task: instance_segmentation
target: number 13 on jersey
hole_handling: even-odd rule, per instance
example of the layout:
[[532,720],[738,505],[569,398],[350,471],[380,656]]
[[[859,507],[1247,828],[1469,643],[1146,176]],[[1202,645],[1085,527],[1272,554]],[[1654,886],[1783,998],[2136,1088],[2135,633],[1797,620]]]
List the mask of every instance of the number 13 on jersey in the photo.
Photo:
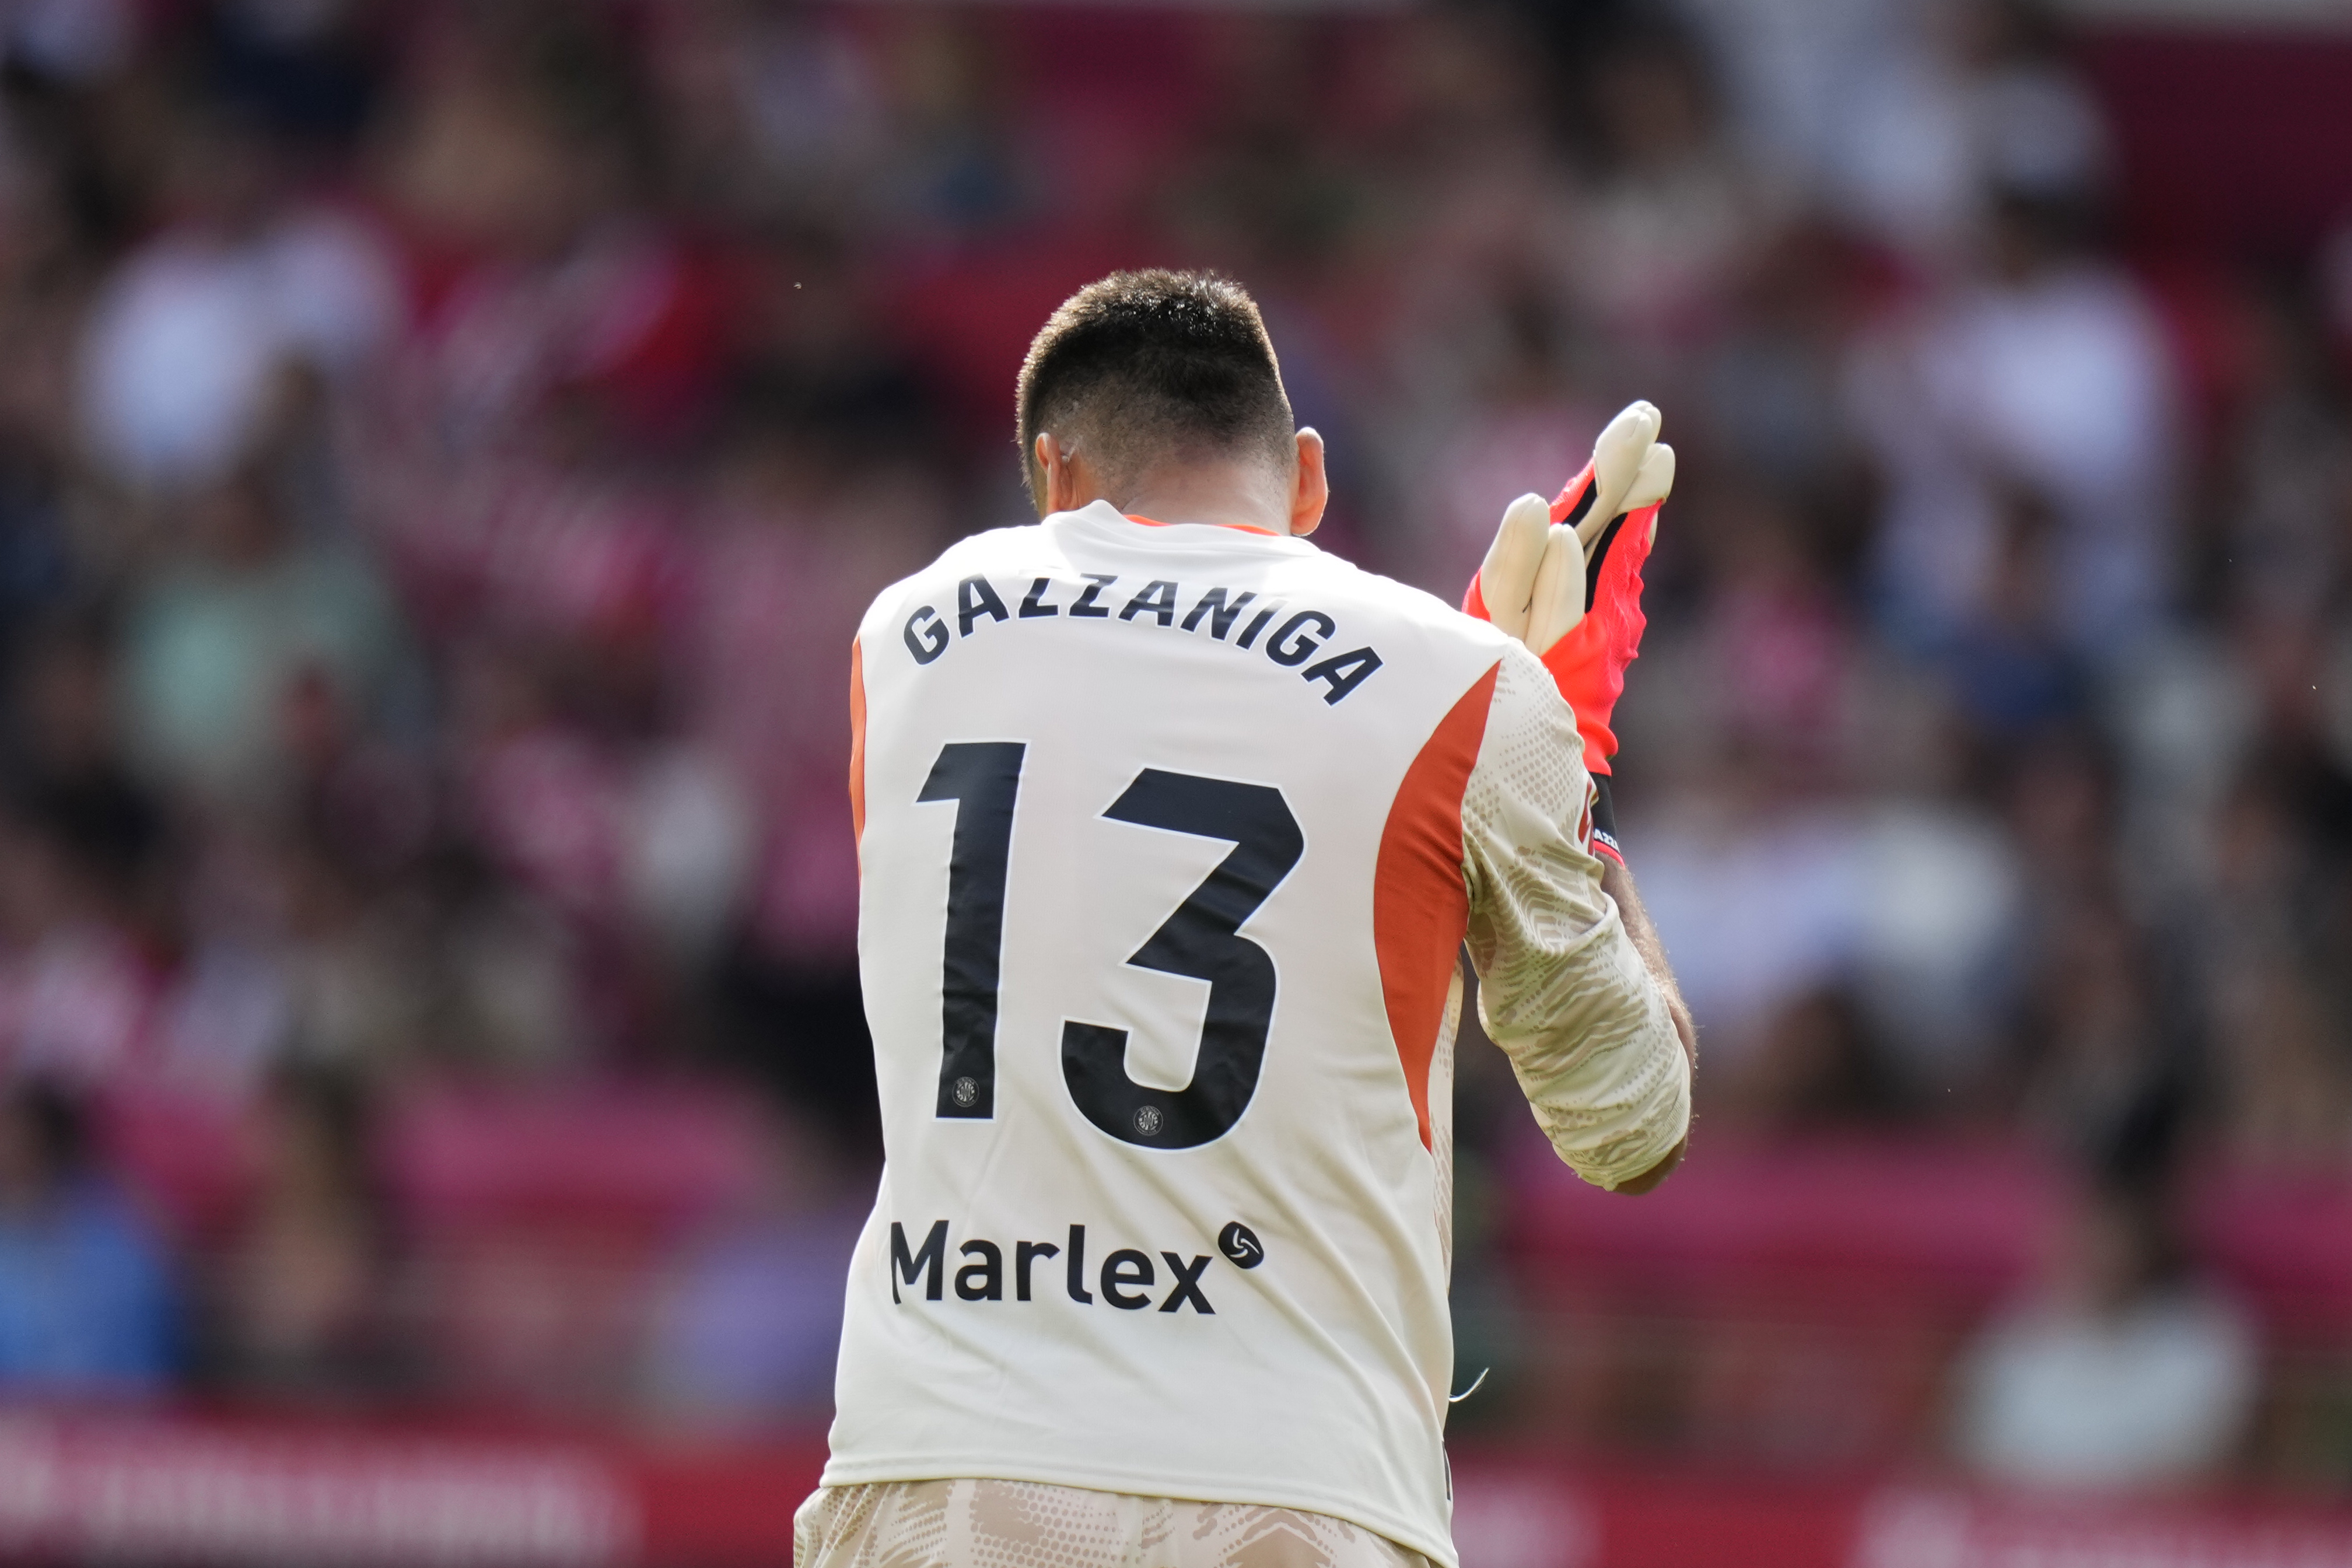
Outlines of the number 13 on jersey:
[[[1195,1147],[1221,1137],[1239,1121],[1257,1086],[1277,988],[1276,966],[1265,950],[1238,931],[1296,865],[1305,847],[1301,831],[1279,789],[1147,767],[1101,815],[1112,821],[1230,842],[1234,848],[1127,962],[1133,966],[1208,982],[1210,991],[1191,1081],[1172,1092],[1136,1084],[1125,1068],[1128,1030],[1065,1019],[1060,1046],[1064,1079],[1076,1109],[1101,1131],[1133,1145],[1167,1151]],[[942,748],[919,795],[920,803],[955,803],[942,968],[942,1053],[935,1114],[947,1120],[993,1118],[1000,960],[1013,822],[1027,748],[1023,742],[949,742]]]

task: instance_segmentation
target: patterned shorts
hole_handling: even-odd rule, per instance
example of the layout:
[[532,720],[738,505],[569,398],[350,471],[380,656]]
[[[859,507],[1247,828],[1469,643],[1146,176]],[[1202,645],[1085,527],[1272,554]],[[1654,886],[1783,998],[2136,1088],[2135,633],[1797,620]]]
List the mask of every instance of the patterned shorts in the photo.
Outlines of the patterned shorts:
[[795,1519],[794,1568],[1431,1568],[1426,1558],[1367,1530],[1327,1515],[1284,1508],[1177,1500],[997,1479],[940,1479],[821,1488],[802,1505]]

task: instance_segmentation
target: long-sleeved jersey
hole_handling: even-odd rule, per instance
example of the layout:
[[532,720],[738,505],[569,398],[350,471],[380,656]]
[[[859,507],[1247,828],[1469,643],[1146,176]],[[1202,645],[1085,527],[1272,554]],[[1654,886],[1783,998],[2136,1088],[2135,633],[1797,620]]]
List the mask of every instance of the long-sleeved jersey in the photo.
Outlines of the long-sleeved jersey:
[[1685,1131],[1690,1078],[1663,997],[1634,952],[1589,849],[1592,793],[1570,712],[1534,656],[1491,626],[1288,536],[1129,518],[1099,504],[966,540],[877,599],[859,631],[854,691],[862,977],[877,1056],[887,1165],[851,1270],[827,1483],[985,1477],[1327,1512],[1453,1563],[1443,1430],[1450,1373],[1451,1065],[1465,935],[1483,978],[1483,1014],[1562,1158],[1603,1186],[1654,1165]]

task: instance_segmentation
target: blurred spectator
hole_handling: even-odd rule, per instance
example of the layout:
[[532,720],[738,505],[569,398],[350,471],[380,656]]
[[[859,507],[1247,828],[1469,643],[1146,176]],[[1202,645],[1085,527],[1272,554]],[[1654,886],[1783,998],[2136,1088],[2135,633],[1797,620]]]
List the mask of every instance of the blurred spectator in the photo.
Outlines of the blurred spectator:
[[2054,1142],[2069,1143],[2124,1115],[2155,1077],[2179,1057],[2179,1037],[2160,1015],[2151,945],[2107,894],[2042,911],[2047,923],[2042,937],[2047,957],[2037,976],[2039,990],[2028,999],[2030,1051],[2024,1107],[2029,1120]]
[[190,548],[148,579],[129,610],[123,676],[130,740],[141,756],[163,777],[215,805],[287,786],[292,756],[286,720],[304,681],[322,680],[340,704],[364,713],[384,694],[403,651],[397,612],[366,559],[347,549],[300,539],[264,476],[247,472],[207,489],[186,503]]
[[2352,440],[2339,374],[2327,352],[2328,331],[2322,306],[2299,279],[2265,279],[2242,303],[2239,342],[2244,383],[2218,466],[2217,530],[2196,585],[2208,605],[2224,594],[2235,602],[2224,607],[2246,616],[2306,624],[2322,616],[2344,585],[2347,553],[2344,518],[2352,502]]
[[891,32],[889,64],[895,143],[881,183],[885,219],[917,244],[948,244],[1007,226],[1032,198],[1030,169],[1017,153],[1014,107],[1022,100],[1013,62],[978,15],[966,11],[915,13]]
[[260,1187],[249,1215],[223,1251],[215,1284],[215,1325],[210,1349],[215,1378],[241,1394],[342,1400],[395,1390],[406,1375],[396,1238],[375,1165],[372,1110],[361,1079],[347,1071],[311,1068],[279,1072],[261,1107],[264,1129]]
[[56,1079],[86,1089],[137,1065],[147,1042],[151,1014],[163,984],[163,953],[140,917],[157,912],[139,907],[144,862],[121,858],[121,844],[91,845],[54,818],[34,817],[0,826],[0,902],[7,927],[0,970],[8,1065],[13,1074]]
[[0,14],[5,20],[5,52],[7,64],[53,80],[79,83],[100,78],[121,67],[136,36],[136,7],[126,0],[20,0]]
[[389,132],[388,184],[421,254],[440,263],[427,310],[401,357],[401,419],[386,434],[417,446],[394,461],[494,452],[509,440],[547,437],[546,416],[570,417],[578,447],[612,436],[644,443],[674,437],[700,410],[712,387],[719,304],[705,269],[642,200],[650,155],[624,46],[581,15],[558,7],[519,19],[451,12],[438,16]]
[[[1353,152],[1331,133],[1334,86],[1320,67],[1329,34],[1311,22],[1262,16],[1240,17],[1214,34],[1207,89],[1218,110],[1193,137],[1193,166],[1161,196],[1171,239],[1228,256],[1271,296],[1328,264],[1366,217],[1367,195]],[[1284,333],[1286,370],[1301,345],[1302,333]]]
[[1743,163],[1725,132],[1708,62],[1695,39],[1655,20],[1633,26],[1608,47],[1593,68],[1589,86],[1598,160],[1570,230],[1565,283],[1632,362],[1627,370],[1649,382],[1678,377],[1681,353],[1720,330],[1724,307],[1776,216],[1767,181]]
[[1888,489],[1876,563],[1884,620],[1897,643],[1931,648],[1986,603],[2003,541],[1999,500],[2009,486],[2026,485],[2051,499],[2050,576],[2064,612],[2062,634],[2084,651],[2112,653],[2150,629],[2170,595],[2176,403],[2171,355],[2148,305],[2130,280],[2084,249],[2079,205],[2010,193],[1996,206],[1979,277],[1934,299],[1912,319],[1864,344],[1852,367],[1853,416],[1877,451]]
[[1841,579],[1851,573],[1858,531],[1854,436],[1840,405],[1841,362],[1849,335],[1870,315],[1883,289],[1861,247],[1822,220],[1799,216],[1763,243],[1728,304],[1723,331],[1703,361],[1704,384],[1694,407],[1734,472],[1802,502],[1804,526],[1829,566]]
[[[2022,901],[2014,854],[1995,826],[1969,810],[1943,805],[1891,802],[1864,814],[1811,805],[1776,806],[1725,791],[1687,796],[1670,816],[1641,820],[1644,896],[1671,940],[1685,993],[1706,1010],[1727,1086],[1738,1080],[1774,1017],[1822,987],[1845,988],[1864,1008],[1904,1091],[1974,1088],[1990,1068],[1998,1025],[2011,998],[2011,956]],[[1748,759],[1746,773],[1766,771]]]
[[2085,702],[2085,676],[2066,633],[2061,601],[2056,598],[2052,545],[2056,521],[2049,503],[2030,490],[2011,490],[1996,503],[1996,535],[1983,597],[1958,624],[1942,658],[1956,702],[1974,731],[1997,748],[2054,728],[2080,716]]
[[393,891],[378,886],[347,858],[316,843],[295,849],[289,866],[285,926],[291,948],[286,961],[288,1000],[286,1040],[299,1059],[363,1079],[395,1078],[428,1057],[434,1045],[462,1059],[456,1039],[435,1039],[435,1000],[431,921],[413,875]]
[[385,63],[369,34],[369,8],[362,0],[219,0],[201,12],[198,43],[204,78],[214,98],[265,124],[292,146],[342,148],[363,129],[380,89]]
[[2247,1164],[2300,1165],[2340,1161],[2352,1140],[2352,1028],[2340,980],[2330,985],[2329,968],[2341,961],[2342,927],[2325,913],[2326,892],[2275,778],[2290,774],[2289,768],[2274,763],[2242,782],[2218,811],[2213,908],[2222,918],[2202,956],[2218,1064],[2229,1087],[2222,1110],[2225,1147]]
[[1438,303],[1444,312],[1399,345],[1412,368],[1399,412],[1405,416],[1391,454],[1410,514],[1391,549],[1413,580],[1447,599],[1456,601],[1477,569],[1505,507],[1537,483],[1552,494],[1582,467],[1608,414],[1582,394],[1575,379],[1580,349],[1568,311],[1532,278],[1522,275],[1465,299]]
[[[503,879],[478,856],[451,846],[425,865],[409,908],[396,902],[375,912],[396,922],[387,936],[415,942],[421,950],[412,971],[387,963],[385,982],[413,987],[406,999],[423,1014],[416,1039],[426,1060],[445,1066],[523,1075],[553,1075],[581,1063],[601,1041],[593,1021],[583,1016],[587,1005],[579,941],[547,907]],[[387,1019],[376,1016],[362,1027],[382,1027]]]
[[768,1109],[760,1184],[740,1212],[724,1215],[674,1258],[652,1324],[646,1372],[649,1397],[656,1407],[690,1420],[732,1424],[778,1423],[820,1417],[829,1412],[847,1268],[868,1207],[867,1196],[844,1168],[843,1153],[814,1118],[773,1105]]
[[[0,426],[0,655],[5,655],[39,616],[69,592],[75,564],[65,532],[63,467],[32,433]],[[0,326],[9,342],[9,356],[22,350],[25,356],[12,369],[21,386],[0,393],[0,399],[42,395],[38,374],[26,375],[26,361],[38,364],[38,350]]]
[[1777,795],[1810,795],[1847,781],[1856,767],[1850,752],[1864,653],[1815,545],[1786,500],[1760,482],[1737,485],[1736,493],[1718,501],[1706,541],[1712,591],[1699,616],[1711,721],[1724,745],[1736,749],[1760,775],[1759,784]]
[[1902,1113],[1906,1099],[1864,1012],[1851,996],[1834,988],[1822,988],[1794,999],[1773,1016],[1732,1091],[1735,1113],[1781,1134],[1801,1135],[1883,1126]]
[[1771,812],[1743,787],[1756,770],[1733,767],[1709,773],[1705,790],[1675,803],[1671,815],[1628,823],[1643,846],[1642,890],[1662,931],[1669,932],[1680,982],[1696,1015],[1708,1018],[1717,1078],[1728,1079],[1757,1045],[1765,1024],[1780,1007],[1846,973],[1853,956],[1864,888],[1855,825],[1839,814],[1816,808]]
[[177,1368],[179,1346],[178,1308],[159,1237],[93,1163],[84,1107],[72,1093],[47,1081],[22,1081],[0,1104],[0,1387],[15,1393],[131,1394],[158,1392]]
[[81,398],[85,437],[93,453],[122,483],[151,491],[181,491],[224,481],[287,417],[292,374],[302,368],[346,376],[366,361],[396,326],[400,303],[388,259],[368,231],[346,216],[289,204],[278,149],[251,128],[214,113],[193,115],[172,146],[171,191],[178,222],[123,262],[91,309],[83,352]]
[[[866,605],[881,586],[918,566],[920,543],[941,533],[946,503],[931,479],[919,471],[874,472],[828,460],[821,447],[787,428],[750,431],[737,443],[717,478],[702,524],[695,595],[698,612],[680,650],[703,752],[728,768],[711,785],[746,793],[761,806],[761,858],[748,893],[757,944],[772,959],[806,970],[844,970],[853,959],[856,910],[856,868],[847,815],[848,732],[841,719],[851,674],[848,650]],[[732,892],[730,876],[704,874],[701,896],[723,906]],[[714,813],[703,820],[713,835],[723,828]]]
[[1886,7],[1885,33],[1894,35],[1850,93],[1840,141],[1828,150],[1831,189],[1843,207],[1932,268],[1950,254],[1982,219],[1987,193],[2004,191],[2062,201],[2076,201],[2101,189],[2111,170],[2110,135],[2099,108],[2067,60],[2053,10],[2041,0],[1944,0],[1901,16]]
[[2084,1195],[2053,1276],[2039,1298],[2013,1308],[1989,1327],[1965,1359],[1958,1443],[1964,1460],[1989,1479],[2036,1488],[2149,1489],[2218,1479],[2237,1455],[2251,1416],[2257,1385],[2258,1351],[2252,1327],[2234,1305],[2201,1284],[2187,1258],[2176,1215],[2168,1144],[2177,1134],[2150,1124],[2177,1118],[2177,1110],[2150,1111],[2145,1102],[2130,1115],[2097,1181]]
[[881,72],[866,40],[839,16],[801,6],[772,7],[724,0],[719,4],[662,8],[658,15],[656,71],[675,160],[674,188],[688,203],[715,213],[753,221],[774,215],[812,214],[840,222],[866,216],[875,174],[884,166],[891,130]]
[[87,617],[45,627],[20,653],[12,712],[10,763],[19,799],[29,818],[52,825],[65,843],[128,886],[148,870],[168,835],[164,802],[129,768],[121,752],[117,721],[116,670],[107,627]]

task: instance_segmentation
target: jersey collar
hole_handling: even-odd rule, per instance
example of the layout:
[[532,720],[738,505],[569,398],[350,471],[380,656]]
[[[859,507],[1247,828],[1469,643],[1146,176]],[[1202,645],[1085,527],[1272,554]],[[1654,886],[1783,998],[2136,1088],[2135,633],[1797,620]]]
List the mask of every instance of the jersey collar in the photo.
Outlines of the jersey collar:
[[1136,530],[1143,528],[1157,530],[1166,536],[1169,548],[1221,548],[1213,534],[1238,534],[1264,540],[1265,544],[1250,548],[1306,554],[1317,552],[1313,540],[1256,527],[1228,524],[1185,523],[1120,512],[1109,500],[1098,499],[1073,510],[1053,514],[1044,521],[1049,524],[1079,526],[1098,530],[1105,537],[1125,535],[1133,539]]
[[[1212,523],[1208,524],[1192,524],[1188,526],[1213,526],[1238,531],[1269,537],[1283,537],[1273,531],[1252,525],[1231,523]],[[1157,528],[1168,527],[1171,524],[1138,514],[1121,513],[1128,521],[1147,527]]]

